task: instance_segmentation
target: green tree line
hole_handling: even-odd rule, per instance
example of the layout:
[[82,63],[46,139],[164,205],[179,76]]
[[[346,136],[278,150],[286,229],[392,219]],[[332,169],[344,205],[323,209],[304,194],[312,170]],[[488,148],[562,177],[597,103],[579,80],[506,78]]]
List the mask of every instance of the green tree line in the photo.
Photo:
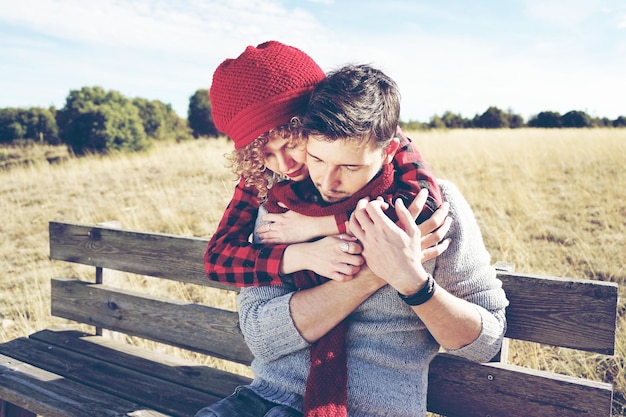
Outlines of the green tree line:
[[[149,148],[153,141],[164,140],[174,140],[178,141],[202,137],[216,137],[220,134],[214,126],[207,89],[198,89],[189,99],[187,119],[179,117],[173,110],[171,106],[160,101],[141,98],[128,98],[113,90],[107,91],[97,86],[71,90],[62,108],[0,108],[0,143],[18,143],[22,141],[32,141],[54,145],[65,144],[77,155],[88,153],[105,153],[113,151],[136,151]],[[586,112],[572,110],[562,115],[557,112],[545,111],[533,116],[526,123],[520,115],[491,106],[485,112],[470,119],[449,111],[432,117],[429,122],[410,121],[399,123],[405,129],[511,128],[531,127],[546,128],[626,127],[626,117],[621,116],[614,120],[589,116]]]
[[31,141],[55,145],[66,144],[77,155],[88,153],[105,153],[115,151],[137,151],[149,148],[153,141],[164,140],[175,140],[179,141],[202,136],[217,136],[218,133],[213,124],[207,90],[198,90],[190,99],[187,119],[179,117],[170,105],[157,100],[150,100],[142,98],[128,98],[114,90],[107,91],[97,86],[70,91],[63,108],[4,108],[0,109],[0,143],[16,143]]
[[626,116],[620,116],[614,120],[604,117],[593,117],[582,111],[572,110],[562,115],[558,112],[550,111],[544,111],[532,116],[526,123],[522,116],[514,113],[510,110],[504,111],[492,105],[483,114],[477,114],[472,118],[465,118],[458,114],[446,110],[442,116],[434,115],[429,122],[422,123],[418,121],[400,122],[401,126],[407,130],[424,129],[434,129],[483,128],[491,129],[500,128],[520,128],[524,127],[545,128],[582,128],[605,127],[626,127]]

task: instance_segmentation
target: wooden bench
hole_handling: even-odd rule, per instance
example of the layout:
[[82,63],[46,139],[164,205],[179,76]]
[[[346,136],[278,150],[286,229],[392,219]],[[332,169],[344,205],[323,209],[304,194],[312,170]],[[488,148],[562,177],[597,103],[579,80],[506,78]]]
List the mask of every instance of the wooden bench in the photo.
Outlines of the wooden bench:
[[[227,288],[209,281],[205,276],[202,259],[207,240],[195,238],[132,231],[100,226],[50,222],[50,259],[88,265],[96,268],[93,283],[60,276],[51,280],[51,315],[95,326],[94,332],[44,330],[0,345],[0,412],[5,416],[77,416],[192,416],[199,409],[231,393],[237,385],[248,383],[250,378],[143,348],[102,336],[103,328],[248,365],[252,358],[240,334],[236,312],[185,302],[153,297],[102,283],[103,268],[131,273],[130,278],[148,276],[211,287]],[[511,365],[503,361],[478,365],[441,353],[431,365],[428,404],[429,411],[446,416],[534,416],[611,416],[612,388],[609,384]],[[507,337],[609,355],[614,351],[618,289],[616,284],[595,281],[543,277],[499,271],[509,300]]]

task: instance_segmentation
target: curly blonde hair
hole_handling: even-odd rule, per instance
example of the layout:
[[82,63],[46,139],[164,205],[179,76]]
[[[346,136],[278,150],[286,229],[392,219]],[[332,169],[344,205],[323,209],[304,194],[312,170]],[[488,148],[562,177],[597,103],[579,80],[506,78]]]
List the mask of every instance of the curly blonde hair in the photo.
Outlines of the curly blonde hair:
[[257,188],[259,198],[264,199],[272,185],[287,178],[283,175],[274,172],[268,169],[265,164],[265,145],[271,140],[277,138],[288,140],[297,145],[304,141],[304,136],[302,131],[301,122],[298,117],[293,117],[288,124],[282,125],[263,134],[241,149],[236,149],[227,156],[228,165],[237,178],[244,177],[246,186]]

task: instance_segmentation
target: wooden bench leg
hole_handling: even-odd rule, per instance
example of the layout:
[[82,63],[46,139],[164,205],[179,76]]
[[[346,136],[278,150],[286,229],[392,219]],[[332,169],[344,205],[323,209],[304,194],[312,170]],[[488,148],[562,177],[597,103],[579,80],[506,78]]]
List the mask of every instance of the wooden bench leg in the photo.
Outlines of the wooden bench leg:
[[16,406],[12,404],[2,400],[0,400],[0,417],[36,417],[36,414]]

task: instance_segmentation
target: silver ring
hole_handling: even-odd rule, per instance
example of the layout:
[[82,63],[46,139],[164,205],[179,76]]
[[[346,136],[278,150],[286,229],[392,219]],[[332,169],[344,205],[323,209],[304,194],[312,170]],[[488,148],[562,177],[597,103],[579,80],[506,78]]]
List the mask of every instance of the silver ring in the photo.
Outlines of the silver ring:
[[349,244],[348,242],[344,242],[340,244],[340,250],[344,252],[348,252],[349,250]]

